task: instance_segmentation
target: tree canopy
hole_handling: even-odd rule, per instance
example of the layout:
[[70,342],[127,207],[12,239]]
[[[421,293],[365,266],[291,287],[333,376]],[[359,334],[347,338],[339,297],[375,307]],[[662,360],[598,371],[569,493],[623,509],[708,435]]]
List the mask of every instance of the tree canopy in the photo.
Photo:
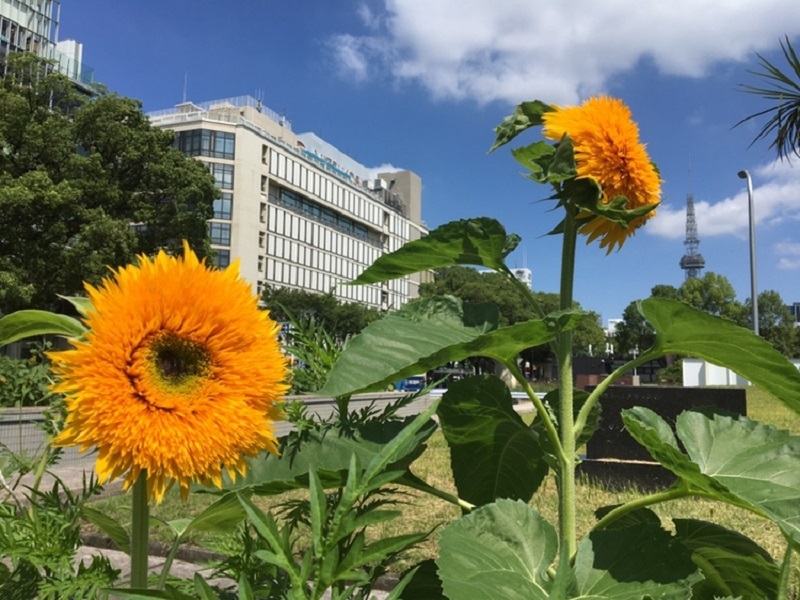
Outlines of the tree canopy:
[[74,295],[83,291],[83,282],[98,284],[109,269],[133,262],[140,253],[151,254],[162,248],[177,253],[185,239],[200,257],[210,253],[206,222],[213,214],[213,200],[218,192],[206,167],[173,148],[173,134],[151,126],[138,101],[105,92],[92,99],[79,93],[65,77],[48,71],[44,62],[31,54],[10,54],[7,58],[8,73],[0,80],[0,314],[24,308],[53,309],[59,295]]
[[[537,314],[526,294],[519,288],[513,285],[501,274],[494,272],[482,273],[470,267],[453,266],[436,270],[434,282],[420,285],[420,296],[445,295],[452,295],[473,303],[491,302],[497,306],[500,314],[500,325],[505,326],[537,318]],[[574,346],[577,353],[584,354],[603,352],[605,344],[605,333],[600,325],[597,313],[588,311],[574,331]],[[533,296],[545,312],[557,310],[559,305],[559,294],[543,292],[534,292]],[[541,354],[550,352],[546,348],[542,348],[542,353],[534,353],[534,362],[539,362],[542,358]],[[575,308],[581,308],[576,302]]]
[[313,316],[316,324],[321,327],[335,339],[342,340],[361,331],[366,325],[380,317],[381,313],[377,310],[357,303],[344,303],[331,294],[321,294],[298,289],[271,286],[267,286],[262,294],[262,300],[269,310],[272,318],[280,322],[286,322],[292,320],[290,316],[296,319],[301,319]]

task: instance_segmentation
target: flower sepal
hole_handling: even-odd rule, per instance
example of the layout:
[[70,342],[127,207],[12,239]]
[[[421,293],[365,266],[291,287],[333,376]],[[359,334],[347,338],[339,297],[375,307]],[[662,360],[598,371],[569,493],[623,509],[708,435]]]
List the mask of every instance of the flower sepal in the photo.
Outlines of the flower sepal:
[[504,119],[494,130],[496,134],[496,139],[489,152],[492,152],[498,148],[508,143],[518,135],[524,131],[531,127],[539,126],[543,124],[543,115],[556,109],[552,106],[538,100],[522,102],[515,108],[515,112]]
[[512,154],[518,162],[530,171],[529,178],[539,183],[550,183],[557,189],[559,184],[577,177],[577,167],[574,154],[574,146],[569,136],[565,135],[559,143],[554,145],[543,141],[536,142],[527,146],[512,150]]

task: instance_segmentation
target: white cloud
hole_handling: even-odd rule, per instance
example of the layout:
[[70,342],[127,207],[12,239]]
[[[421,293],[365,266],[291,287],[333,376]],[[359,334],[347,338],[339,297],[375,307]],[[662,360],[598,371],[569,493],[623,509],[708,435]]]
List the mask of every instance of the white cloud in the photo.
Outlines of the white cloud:
[[374,179],[377,178],[379,173],[392,173],[402,171],[406,169],[401,168],[389,163],[385,163],[374,167],[368,167],[368,170],[370,179]]
[[777,268],[784,270],[795,270],[800,269],[800,243],[786,240],[774,244],[773,249],[779,257]]
[[[762,224],[768,227],[775,227],[789,221],[800,220],[800,168],[795,168],[788,162],[775,161],[754,170],[752,176],[754,188],[753,193],[754,209],[756,224]],[[743,180],[742,188],[736,195],[716,201],[699,200],[694,203],[697,226],[701,238],[725,235],[744,237],[748,234],[749,220],[748,194]],[[672,239],[685,237],[685,205],[677,206],[673,204],[660,207],[656,218],[648,222],[645,229],[649,234]]]
[[800,15],[794,3],[781,0],[742,1],[674,0],[670,3],[633,0],[566,0],[546,3],[529,0],[504,0],[496,3],[483,0],[438,0],[429,3],[416,0],[384,0],[383,10],[361,4],[357,14],[371,33],[361,36],[341,35],[329,41],[341,70],[360,81],[372,75],[389,73],[395,80],[419,82],[436,98],[472,99],[480,103],[501,100],[516,103],[536,96],[557,103],[573,103],[589,94],[603,91],[610,77],[633,67],[639,60],[650,59],[662,73],[698,77],[705,75],[715,63],[752,58],[752,52],[774,49],[780,37],[800,34]]

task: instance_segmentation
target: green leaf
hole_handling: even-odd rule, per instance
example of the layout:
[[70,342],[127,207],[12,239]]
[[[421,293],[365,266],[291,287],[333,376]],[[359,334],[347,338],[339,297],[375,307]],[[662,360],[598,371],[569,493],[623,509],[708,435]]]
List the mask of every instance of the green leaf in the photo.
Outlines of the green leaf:
[[[537,418],[533,421],[531,428],[537,434],[547,463],[556,470],[558,462],[556,451],[552,444],[542,420]],[[588,442],[598,427],[601,411],[601,405],[598,401],[592,407],[582,430],[576,434],[575,446],[579,448]],[[545,395],[543,402],[551,419],[558,429],[558,417],[560,409],[559,389],[554,389]],[[590,394],[576,389],[573,393],[573,413],[577,416]]]
[[60,295],[58,296],[72,304],[82,317],[86,318],[94,309],[92,302],[89,298],[81,296],[66,296]]
[[475,505],[487,504],[501,498],[519,499],[528,502],[548,472],[537,436],[524,422],[514,409],[510,389],[499,379],[492,376],[477,376],[454,383],[444,395],[438,410],[443,433],[450,449],[452,471],[459,497]]
[[383,461],[388,453],[391,468],[398,470],[397,477],[401,475],[410,463],[424,451],[424,443],[435,431],[438,425],[430,419],[430,411],[402,421],[369,424],[348,435],[336,431],[312,432],[297,452],[286,452],[280,456],[269,453],[263,453],[250,461],[250,468],[244,477],[238,478],[234,483],[226,479],[225,490],[248,489],[254,493],[263,495],[281,493],[288,490],[308,487],[308,473],[316,470],[324,487],[339,487],[344,484],[352,455],[356,455],[361,465],[371,466],[376,459]]
[[[207,583],[201,574],[196,573],[193,579],[195,590],[198,594],[201,600],[218,600],[218,597],[211,586]],[[242,597],[240,593],[240,598]]]
[[548,170],[546,180],[552,183],[562,182],[577,177],[577,167],[574,155],[574,146],[572,140],[568,135],[564,135],[558,144],[551,163]]
[[641,524],[631,527],[609,529],[591,532],[579,545],[574,565],[575,598],[613,598],[617,600],[640,600],[644,598],[658,598],[664,600],[687,600],[692,597],[692,586],[704,577],[692,561],[690,551],[666,531],[656,525]]
[[403,589],[400,590],[397,600],[446,600],[442,589],[442,585],[438,575],[436,562],[432,559],[428,559],[411,568],[404,573],[401,581],[407,581]]
[[[645,525],[660,527],[661,521],[657,514],[647,508],[642,507],[627,512],[621,517],[610,524],[608,528],[620,528]],[[600,520],[613,510],[622,505],[612,505],[600,508],[595,511],[595,516]]]
[[556,530],[537,512],[522,501],[504,499],[480,508],[445,527],[441,533],[437,563],[444,593],[449,598],[476,600],[535,600],[548,598],[549,581],[547,571],[559,551]]
[[689,456],[699,467],[700,471],[726,487],[735,496],[774,521],[784,533],[796,543],[800,543],[800,445],[800,437],[741,416],[695,410],[682,413],[677,419],[676,430]]
[[104,533],[116,544],[119,549],[126,553],[130,553],[130,539],[127,530],[114,519],[99,511],[93,508],[83,505],[80,510],[80,514],[83,519],[99,528]]
[[450,296],[425,298],[409,304],[377,321],[373,322],[348,343],[332,370],[327,383],[318,393],[324,396],[335,396],[385,389],[388,384],[403,378],[425,372],[452,361],[460,361],[473,356],[484,356],[505,362],[512,359],[524,349],[553,341],[561,330],[574,328],[581,319],[582,311],[564,311],[552,314],[543,320],[533,320],[496,330],[498,317],[496,307],[484,304],[477,305],[463,304],[461,300]]
[[800,543],[800,519],[797,508],[800,498],[800,438],[769,425],[765,425],[738,415],[723,414],[710,409],[686,411],[677,418],[676,430],[686,449],[686,455],[676,447],[674,438],[667,444],[653,432],[670,427],[657,415],[648,409],[638,407],[623,411],[623,421],[630,434],[646,447],[656,460],[684,480],[689,487],[689,492],[698,491],[724,502],[746,508],[771,520],[795,543]]
[[79,337],[84,334],[87,330],[78,320],[68,316],[39,310],[21,310],[0,318],[0,347],[28,337],[52,334],[72,338]]
[[703,598],[722,597],[726,596],[768,600],[777,597],[779,574],[779,568],[766,551],[752,540],[737,532],[726,529],[716,524],[690,519],[674,519],[676,536],[682,543],[692,551],[692,559],[704,574],[705,580],[695,585],[693,597]]
[[539,183],[545,183],[547,180],[547,175],[556,150],[555,146],[545,141],[539,141],[529,145],[511,150],[512,155],[517,161],[531,172],[530,178]]
[[504,227],[496,220],[483,217],[474,219],[454,221],[440,226],[421,239],[409,242],[394,252],[381,256],[352,282],[353,285],[374,283],[394,279],[417,272],[453,265],[469,265],[482,266],[497,270],[506,270],[504,258],[516,248],[521,238],[515,234],[507,235]]
[[505,118],[495,129],[496,139],[490,150],[492,152],[501,146],[506,144],[528,128],[541,125],[543,123],[542,118],[545,113],[555,110],[554,107],[537,100],[520,103],[515,109],[515,113]]
[[723,318],[716,317],[697,310],[679,301],[653,298],[639,302],[640,311],[656,330],[656,340],[653,347],[646,352],[641,359],[672,354],[681,354],[705,359],[712,363],[729,368],[780,400],[795,412],[800,413],[800,371],[765,340]]
[[[217,500],[188,522],[182,532],[175,531],[181,536],[193,531],[211,531],[223,533],[233,532],[246,517],[245,511],[236,494],[228,493]],[[169,522],[170,526],[178,521],[186,521],[184,519]]]

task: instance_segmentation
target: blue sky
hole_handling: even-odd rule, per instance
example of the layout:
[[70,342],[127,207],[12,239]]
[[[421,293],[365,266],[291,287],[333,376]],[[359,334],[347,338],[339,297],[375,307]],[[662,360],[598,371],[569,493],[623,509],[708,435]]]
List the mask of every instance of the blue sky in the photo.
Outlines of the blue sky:
[[[654,284],[680,285],[685,277],[678,264],[684,252],[686,194],[694,193],[701,250],[709,270],[730,278],[742,302],[750,295],[747,190],[737,172],[746,168],[753,176],[756,208],[758,288],[777,290],[788,304],[800,300],[800,158],[781,164],[763,142],[749,146],[758,128],[754,123],[732,128],[740,119],[769,105],[739,90],[741,83],[760,83],[748,70],[756,68],[756,52],[784,66],[778,41],[786,35],[800,51],[800,8],[791,0],[748,2],[693,0],[651,3],[636,0],[537,2],[533,0],[335,0],[225,0],[62,0],[59,38],[83,42],[84,61],[111,91],[141,100],[146,111],[170,108],[184,99],[199,102],[242,95],[261,95],[266,105],[291,120],[295,132],[313,131],[367,167],[410,169],[423,180],[423,218],[431,228],[455,219],[483,216],[496,218],[524,241],[509,260],[510,266],[532,268],[534,289],[556,292],[559,275],[560,240],[543,235],[561,218],[543,200],[549,190],[525,179],[506,148],[489,155],[494,127],[521,101],[537,99],[552,103],[573,104],[601,92],[621,98],[631,107],[644,140],[664,179],[660,212],[619,251],[607,257],[596,245],[579,247],[575,295],[584,307],[616,319],[631,300],[646,297]],[[530,131],[522,142],[539,140],[538,131]]]

